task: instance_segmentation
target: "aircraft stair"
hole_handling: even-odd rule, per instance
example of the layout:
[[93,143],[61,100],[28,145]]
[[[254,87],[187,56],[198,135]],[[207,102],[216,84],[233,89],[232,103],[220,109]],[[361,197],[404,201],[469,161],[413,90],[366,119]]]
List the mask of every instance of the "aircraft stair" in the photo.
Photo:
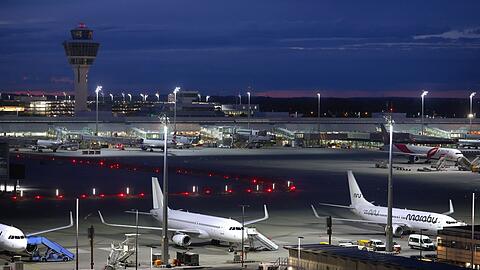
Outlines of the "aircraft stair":
[[51,254],[55,253],[60,255],[64,258],[68,258],[68,260],[73,260],[76,256],[71,252],[59,244],[46,238],[47,237],[35,236],[29,236],[27,240],[28,245],[35,246],[37,246],[41,244],[47,247],[47,251],[44,256],[47,260],[49,258]]
[[255,249],[255,241],[259,242],[260,244],[268,250],[278,250],[279,246],[255,229],[257,228],[246,228],[249,241],[250,241],[250,247]]
[[110,268],[107,269],[116,269],[119,267],[124,267],[132,265],[132,262],[129,262],[127,259],[135,253],[135,238],[136,234],[125,234],[126,238],[123,242],[119,243],[111,243],[110,253],[107,259],[107,263]]

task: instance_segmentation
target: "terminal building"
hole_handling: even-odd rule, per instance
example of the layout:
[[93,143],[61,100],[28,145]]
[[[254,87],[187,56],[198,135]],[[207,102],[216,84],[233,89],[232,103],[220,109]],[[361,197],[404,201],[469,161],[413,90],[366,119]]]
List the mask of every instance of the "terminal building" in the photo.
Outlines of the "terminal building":
[[[472,240],[472,226],[466,226],[448,227],[438,232],[437,241],[437,256],[438,260],[474,269],[480,269],[480,225],[476,225],[474,228],[474,235]],[[472,258],[473,260],[474,267],[472,268]]]

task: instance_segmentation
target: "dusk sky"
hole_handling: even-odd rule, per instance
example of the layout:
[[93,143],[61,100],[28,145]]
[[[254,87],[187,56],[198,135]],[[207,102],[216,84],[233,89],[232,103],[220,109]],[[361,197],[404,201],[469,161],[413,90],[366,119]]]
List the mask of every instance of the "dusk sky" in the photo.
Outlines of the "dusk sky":
[[326,96],[417,96],[422,89],[430,90],[431,96],[447,96],[464,97],[472,90],[480,91],[480,1],[442,1],[438,0],[418,1],[276,1],[180,0],[131,1],[113,0],[94,1],[46,0],[1,0],[0,8],[0,91],[29,90],[61,91],[73,89],[73,73],[67,62],[62,45],[63,41],[70,38],[69,30],[83,22],[94,31],[94,39],[101,43],[98,56],[89,73],[90,93],[97,84],[102,84],[107,93],[142,92],[166,94],[178,85],[185,89],[197,90],[206,95],[235,95],[251,87],[256,95],[287,96],[313,96],[318,90]]

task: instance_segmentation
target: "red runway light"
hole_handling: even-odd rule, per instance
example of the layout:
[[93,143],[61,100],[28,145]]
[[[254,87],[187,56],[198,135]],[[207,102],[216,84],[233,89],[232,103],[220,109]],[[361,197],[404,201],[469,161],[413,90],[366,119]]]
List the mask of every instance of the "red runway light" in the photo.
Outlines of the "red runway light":
[[230,189],[227,191],[229,194],[233,193],[233,191],[234,190]]
[[105,193],[104,195],[103,193],[99,195],[100,198],[104,198],[105,197]]
[[41,197],[40,195],[36,195],[34,198],[38,200],[42,198]]
[[12,200],[17,200],[17,196],[12,196],[12,198],[11,196]]
[[295,191],[296,190],[296,186],[292,185],[291,185],[289,189],[291,191]]
[[254,184],[256,184],[257,183],[257,179],[253,179],[252,182]]
[[213,176],[213,173],[209,173],[208,176],[211,177]]
[[145,192],[144,194],[143,192],[138,195],[143,198],[145,196]]
[[224,179],[228,180],[230,178],[227,174],[226,176],[225,174]]
[[80,197],[83,199],[87,198],[87,195],[86,194],[82,194]]
[[210,189],[205,189],[204,193],[207,195],[210,195],[212,192],[212,190]]
[[76,159],[72,159],[72,163],[76,163],[77,162]]
[[189,196],[189,192],[182,192],[181,194],[185,196]]
[[104,161],[99,161],[99,165],[102,166],[104,166],[105,162],[104,164]]
[[269,193],[273,192],[272,191],[271,187],[270,189],[269,187],[266,191]]
[[155,172],[158,173],[161,171],[157,168],[156,170],[155,168]]
[[64,197],[64,195],[58,195],[57,198],[59,199],[63,199]]
[[120,193],[119,192],[118,197],[123,198],[125,197],[125,194],[124,193]]
[[251,193],[252,192],[252,188],[251,190],[250,188],[246,190],[247,193]]

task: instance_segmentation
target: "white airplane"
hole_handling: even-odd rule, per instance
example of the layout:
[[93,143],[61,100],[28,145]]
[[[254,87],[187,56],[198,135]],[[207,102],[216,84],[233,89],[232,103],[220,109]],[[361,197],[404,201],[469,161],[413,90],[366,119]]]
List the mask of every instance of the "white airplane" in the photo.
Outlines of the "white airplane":
[[[164,140],[162,139],[143,139],[140,145],[140,148],[145,151],[150,150],[148,151],[153,152],[153,149],[157,148],[163,150],[164,146]],[[169,139],[167,143],[167,147],[173,147],[180,148],[187,147],[187,148],[191,146],[191,140],[186,137],[182,136],[176,136],[175,138]]]
[[[244,240],[248,240],[248,236],[246,230],[242,230],[242,223],[232,219],[195,213],[178,210],[173,210],[168,207],[168,231],[173,233],[172,240],[174,244],[182,247],[186,247],[190,245],[192,236],[201,239],[210,239],[214,242],[227,242],[231,244],[240,243],[242,238],[242,231],[244,231]],[[152,186],[153,208],[150,212],[143,212],[138,214],[150,215],[162,224],[163,218],[163,194],[156,177],[152,177]],[[98,211],[102,223],[108,226],[131,228],[136,228],[136,225],[128,225],[107,223],[104,219],[100,211]],[[264,211],[265,217],[245,222],[244,225],[248,225],[269,219],[269,217],[266,205],[264,205]],[[154,230],[163,230],[159,227],[137,226],[141,229]]]
[[40,139],[38,140],[37,140],[35,145],[32,146],[32,149],[36,151],[41,152],[46,149],[50,149],[54,152],[56,152],[58,148],[60,148],[63,144],[64,143],[60,140],[44,140]]
[[[392,146],[392,151],[394,154],[407,156],[409,160],[409,163],[413,163],[417,162],[422,158],[428,161],[432,159],[440,159],[441,157],[445,157],[445,159],[450,161],[457,162],[460,158],[464,157],[463,153],[460,150],[452,148],[435,147],[401,143],[396,143],[394,142]],[[389,135],[385,128],[383,124],[381,126],[381,130],[384,142],[383,151],[389,151]]]
[[[460,158],[464,157],[463,153],[459,149],[449,148],[435,147],[414,145],[410,144],[394,143],[392,146],[392,151],[394,154],[405,155],[409,157],[409,163],[413,163],[419,161],[420,158],[423,158],[427,160],[436,159],[440,159],[441,157],[445,157],[445,159],[450,161],[457,162]],[[384,151],[388,151],[390,145],[385,145],[383,149]]]
[[6,225],[4,224],[0,224],[0,252],[19,253],[26,252],[33,252],[38,247],[34,246],[28,245],[28,237],[32,236],[65,229],[69,228],[73,226],[73,219],[72,212],[70,212],[70,224],[65,226],[58,227],[37,232],[25,234],[19,229],[13,226]]
[[[394,236],[399,237],[406,231],[418,231],[423,230],[435,234],[444,227],[459,226],[467,225],[448,216],[454,212],[452,201],[450,199],[450,210],[442,214],[406,209],[392,208],[392,228]],[[355,219],[333,218],[331,219],[342,221],[368,223],[384,226],[387,224],[387,215],[388,207],[376,206],[366,200],[361,191],[356,181],[352,171],[347,171],[351,201],[351,205],[347,206],[323,203],[320,203],[320,205],[350,209],[356,215],[363,219]],[[313,205],[312,209],[316,218],[322,218],[318,214]]]

